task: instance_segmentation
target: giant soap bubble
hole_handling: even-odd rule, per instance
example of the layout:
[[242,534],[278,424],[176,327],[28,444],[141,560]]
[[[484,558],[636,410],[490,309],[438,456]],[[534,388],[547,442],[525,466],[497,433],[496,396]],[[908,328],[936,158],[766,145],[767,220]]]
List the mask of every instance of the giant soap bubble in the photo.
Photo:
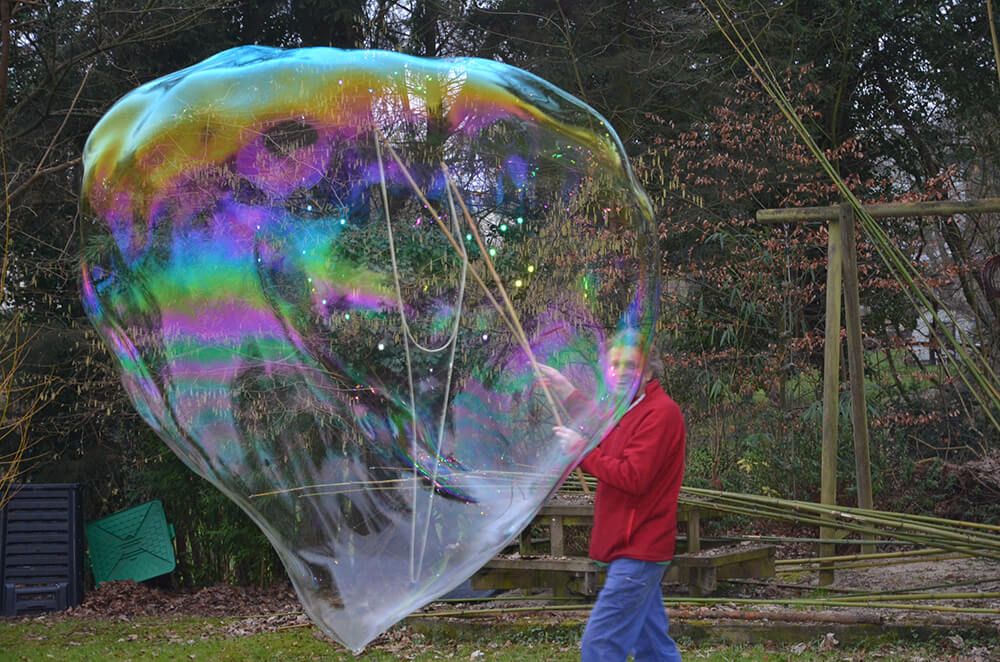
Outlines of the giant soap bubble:
[[[579,460],[562,454],[551,430],[558,423],[575,426],[594,446],[620,415],[632,393],[614,391],[604,356],[611,342],[648,342],[659,300],[656,237],[648,200],[634,180],[619,139],[593,110],[538,78],[513,67],[477,59],[427,60],[386,52],[243,47],[139,87],[119,101],[97,125],[86,144],[82,208],[87,219],[81,290],[88,314],[120,364],[122,382],[141,415],[184,462],[241,505],[274,544],[309,615],[324,631],[355,651],[403,617],[461,583],[516,536]],[[539,378],[539,364],[557,367],[578,387],[577,397],[562,403]]]

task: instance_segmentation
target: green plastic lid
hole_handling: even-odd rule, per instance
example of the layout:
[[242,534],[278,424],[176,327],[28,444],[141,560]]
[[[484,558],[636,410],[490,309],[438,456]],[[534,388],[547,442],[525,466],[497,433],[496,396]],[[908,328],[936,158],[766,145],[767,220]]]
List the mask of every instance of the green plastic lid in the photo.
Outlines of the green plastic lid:
[[117,580],[133,580],[137,582],[171,572],[176,567],[171,527],[167,524],[161,500],[154,500],[86,524],[85,529],[90,560],[96,584]]

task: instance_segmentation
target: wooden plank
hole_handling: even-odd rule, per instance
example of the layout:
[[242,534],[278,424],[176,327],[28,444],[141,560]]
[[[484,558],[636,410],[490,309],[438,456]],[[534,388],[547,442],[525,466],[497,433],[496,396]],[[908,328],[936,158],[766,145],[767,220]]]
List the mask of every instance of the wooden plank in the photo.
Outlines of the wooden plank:
[[775,577],[775,549],[772,545],[766,554],[758,554],[751,557],[746,557],[738,561],[717,567],[717,579],[758,578]]
[[592,514],[588,516],[565,516],[561,517],[564,526],[593,527],[593,516]]
[[583,557],[554,558],[550,557],[539,557],[528,559],[493,558],[482,567],[492,569],[514,569],[553,570],[569,572],[585,572],[599,570],[600,566],[590,559]]
[[[774,557],[775,548],[772,544],[738,548],[720,552],[696,554],[675,554],[672,564],[687,567],[719,567],[741,563],[761,558]],[[528,568],[544,570],[554,570],[578,572],[592,571],[602,568],[596,562],[584,557],[553,557],[545,556],[529,558],[494,558],[487,562],[484,567],[499,569],[507,569]]]
[[[518,588],[527,589],[546,587],[555,589],[556,593],[565,595],[576,586],[584,585],[585,578],[576,574],[563,571],[549,571],[530,568],[499,569],[493,568],[483,568],[472,577],[470,581],[471,587],[476,590],[514,589]],[[597,584],[591,580],[590,585]]]
[[[592,521],[593,515],[593,503],[566,503],[556,500],[548,502],[539,509],[538,517],[546,517],[557,515],[565,517],[577,517]],[[717,517],[723,514],[707,505],[693,505],[689,503],[679,503],[677,510],[678,522],[686,522],[691,513],[695,513],[702,519],[709,517]]]
[[699,554],[676,554],[673,562],[688,567],[713,567],[717,568],[728,565],[734,565],[755,560],[774,556],[775,548],[769,545],[764,545],[732,550],[721,553]]
[[563,503],[556,501],[551,501],[543,505],[538,514],[542,516],[549,516],[553,515],[564,516],[573,516],[592,517],[593,513],[593,503]]

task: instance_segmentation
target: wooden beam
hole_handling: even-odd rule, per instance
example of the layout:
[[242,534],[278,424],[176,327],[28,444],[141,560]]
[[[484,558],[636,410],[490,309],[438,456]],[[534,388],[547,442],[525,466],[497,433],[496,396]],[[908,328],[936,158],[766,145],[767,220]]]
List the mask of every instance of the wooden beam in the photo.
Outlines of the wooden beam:
[[839,213],[839,205],[834,206],[782,208],[776,209],[761,209],[756,211],[756,221],[766,224],[785,223],[812,222],[837,220]]
[[[873,218],[925,216],[949,216],[957,214],[1000,212],[1000,198],[988,198],[977,200],[953,200],[918,202],[868,204],[861,208]],[[757,221],[763,223],[787,223],[836,220],[840,213],[840,205],[819,207],[806,207],[758,210],[756,216]]]

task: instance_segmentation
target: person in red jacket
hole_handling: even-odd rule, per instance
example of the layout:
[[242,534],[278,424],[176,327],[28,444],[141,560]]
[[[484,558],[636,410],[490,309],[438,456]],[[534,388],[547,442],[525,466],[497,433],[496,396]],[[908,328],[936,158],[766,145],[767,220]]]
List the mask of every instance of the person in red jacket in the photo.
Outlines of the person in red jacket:
[[[668,631],[668,618],[662,602],[661,581],[669,561],[673,558],[677,526],[677,506],[684,468],[686,429],[679,406],[664,392],[658,381],[664,367],[659,356],[644,356],[635,344],[615,343],[607,356],[619,393],[629,387],[635,374],[641,371],[640,388],[625,414],[597,447],[586,456],[580,466],[598,479],[594,511],[594,526],[589,549],[590,558],[607,566],[607,577],[585,629],[582,641],[582,662],[623,662],[633,653],[635,662],[657,661],[680,662],[680,654]],[[543,377],[561,397],[570,398],[575,390],[561,374],[544,366]],[[556,427],[556,437],[569,454],[578,453],[584,440],[571,428]]]

